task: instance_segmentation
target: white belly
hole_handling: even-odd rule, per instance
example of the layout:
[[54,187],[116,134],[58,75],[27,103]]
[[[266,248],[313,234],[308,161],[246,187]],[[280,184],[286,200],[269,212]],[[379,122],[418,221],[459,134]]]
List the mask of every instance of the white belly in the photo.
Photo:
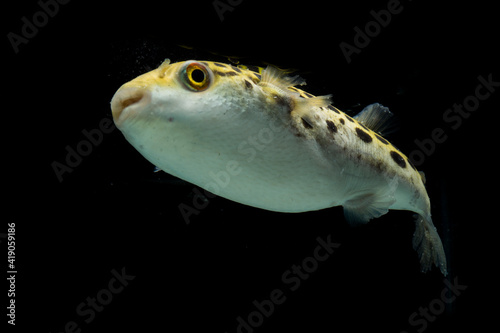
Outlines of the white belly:
[[[309,142],[294,136],[287,131],[273,132],[268,127],[262,127],[268,130],[260,130],[254,135],[227,133],[223,136],[215,131],[213,137],[197,137],[197,131],[193,130],[188,141],[179,141],[169,128],[148,136],[127,137],[133,146],[152,163],[164,171],[201,187],[215,194],[240,203],[268,210],[284,212],[298,212],[322,209],[341,204],[343,195],[339,170],[332,161],[327,160],[314,146],[314,141]],[[169,133],[162,137],[160,133]]]

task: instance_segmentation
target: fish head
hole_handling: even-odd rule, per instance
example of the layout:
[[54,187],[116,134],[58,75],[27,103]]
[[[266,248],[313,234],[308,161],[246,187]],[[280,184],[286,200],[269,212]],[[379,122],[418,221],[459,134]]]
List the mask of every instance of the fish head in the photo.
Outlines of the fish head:
[[145,158],[161,169],[178,177],[187,178],[196,183],[193,179],[207,170],[215,170],[223,168],[229,157],[237,155],[238,144],[259,131],[265,124],[265,119],[258,110],[269,109],[269,103],[265,94],[256,86],[260,79],[258,73],[219,63],[190,60],[172,64],[167,60],[156,69],[140,76],[126,83],[118,89],[110,102],[114,121],[125,137]]
[[153,123],[166,122],[180,124],[187,120],[191,124],[197,119],[210,117],[211,113],[221,109],[214,107],[214,95],[220,99],[218,92],[222,87],[214,83],[214,75],[210,67],[196,61],[188,61],[172,64],[167,60],[156,69],[139,76],[121,86],[115,94],[111,102],[111,107],[114,121],[118,128],[125,134],[131,131],[133,127],[148,125]]

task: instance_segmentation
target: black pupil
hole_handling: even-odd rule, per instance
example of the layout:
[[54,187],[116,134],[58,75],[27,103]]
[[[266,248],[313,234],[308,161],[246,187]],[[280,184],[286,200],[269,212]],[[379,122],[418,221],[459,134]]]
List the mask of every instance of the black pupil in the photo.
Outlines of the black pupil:
[[199,69],[194,69],[191,74],[192,80],[198,83],[199,83],[203,82],[205,78],[205,74],[203,71]]

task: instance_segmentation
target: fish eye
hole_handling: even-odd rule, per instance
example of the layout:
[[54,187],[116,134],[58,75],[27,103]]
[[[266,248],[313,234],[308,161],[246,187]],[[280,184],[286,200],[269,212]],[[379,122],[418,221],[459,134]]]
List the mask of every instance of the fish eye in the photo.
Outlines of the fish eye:
[[192,91],[198,92],[207,89],[210,84],[211,78],[210,80],[210,75],[207,68],[203,65],[199,63],[195,62],[190,62],[192,63],[187,64],[181,72],[181,77],[182,81],[186,87]]

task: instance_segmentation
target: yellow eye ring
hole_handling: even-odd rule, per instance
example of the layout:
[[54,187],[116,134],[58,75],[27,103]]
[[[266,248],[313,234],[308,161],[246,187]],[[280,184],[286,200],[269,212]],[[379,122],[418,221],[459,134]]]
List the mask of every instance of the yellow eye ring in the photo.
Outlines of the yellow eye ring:
[[192,62],[187,64],[181,72],[181,77],[182,81],[187,88],[193,91],[199,92],[207,89],[211,82],[211,76],[208,69],[202,64],[196,62]]

